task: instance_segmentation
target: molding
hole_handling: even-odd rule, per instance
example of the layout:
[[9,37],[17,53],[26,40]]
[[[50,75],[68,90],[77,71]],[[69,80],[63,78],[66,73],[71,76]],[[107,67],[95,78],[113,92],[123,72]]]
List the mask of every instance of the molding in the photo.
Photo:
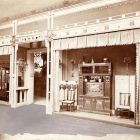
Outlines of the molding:
[[24,34],[18,35],[17,34],[16,39],[17,41],[15,42],[19,44],[24,43],[28,43],[33,42],[44,41],[46,37],[46,32],[42,32],[37,31],[33,32],[29,32]]
[[[66,7],[53,10],[49,10],[45,12],[40,13],[19,18],[16,19],[18,23],[18,25],[22,25],[37,21],[48,19],[48,16],[53,15],[55,17],[62,16],[64,15],[73,13],[82,11],[92,9],[110,5],[112,6],[118,3],[122,3],[122,4],[128,1],[131,1],[129,0],[91,0],[89,1],[80,3],[72,5]],[[12,19],[8,21],[9,23],[5,22],[0,25],[0,29],[11,28],[12,26],[11,24],[12,24]],[[15,20],[14,18],[13,20]],[[11,23],[10,25],[10,21]]]
[[91,21],[87,21],[79,24],[79,26],[78,27],[78,23],[75,23],[69,27],[68,25],[65,25],[65,27],[59,29],[53,30],[53,34],[55,35],[54,39],[65,38],[79,36],[89,35],[94,34],[104,33],[117,31],[133,29],[138,28],[140,28],[140,14],[137,14],[140,12],[136,12],[132,14],[135,16],[126,17],[128,16],[124,15],[120,15],[120,18],[114,20],[113,21],[114,17],[110,18],[110,17],[104,21],[102,23],[102,19],[98,19],[92,23]]
[[[16,43],[21,44],[21,43],[25,43],[41,41],[53,39],[58,39],[72,37],[89,35],[94,34],[104,33],[117,31],[133,29],[138,28],[140,28],[140,13],[139,11],[137,12],[120,15],[118,15],[114,17],[109,17],[105,19],[107,20],[102,19],[98,19],[93,21],[86,21],[78,23],[75,23],[70,25],[66,25],[62,27],[58,27],[61,29],[50,30],[40,31],[24,32],[23,34],[20,34],[16,35]],[[0,38],[0,46],[11,45],[12,40],[12,36],[4,36]]]
[[91,1],[80,3],[82,4],[78,4],[71,6],[59,9],[53,10],[51,11],[53,12],[55,17],[59,16],[63,16],[64,15],[73,13],[82,11],[92,9],[101,7],[110,5],[122,2],[125,2],[129,0],[95,0],[97,1],[89,0]]

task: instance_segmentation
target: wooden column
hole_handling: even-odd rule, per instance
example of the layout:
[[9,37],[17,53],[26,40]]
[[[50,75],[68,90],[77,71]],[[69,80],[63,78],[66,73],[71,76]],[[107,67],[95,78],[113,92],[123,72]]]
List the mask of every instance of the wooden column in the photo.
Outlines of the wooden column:
[[136,87],[135,102],[135,124],[139,125],[140,123],[140,43],[137,43],[136,46]]
[[47,71],[46,80],[47,78],[46,87],[47,87],[46,90],[46,114],[52,114],[53,110],[53,76],[52,78],[53,74],[53,67],[52,62],[53,62],[52,47],[52,42],[48,39],[49,40],[45,40],[45,45],[47,49]]
[[54,108],[53,99],[54,101],[53,90],[53,63],[52,65],[53,61],[53,52],[52,45],[53,47],[52,38],[53,22],[53,16],[52,12],[49,12],[48,15],[48,29],[46,38],[45,43],[45,45],[47,49],[47,67],[46,82],[47,80],[46,85],[46,114],[52,114]]
[[54,58],[53,65],[53,73],[54,71],[53,76],[54,85],[53,83],[54,90],[54,110],[56,111],[60,111],[60,104],[59,99],[60,101],[59,96],[60,98],[59,91],[59,85],[61,80],[62,82],[62,58],[60,57],[62,57],[61,53],[62,55],[61,51],[55,50],[53,52],[53,60]]
[[12,53],[12,58],[11,56],[12,63],[11,61],[12,65],[11,68],[13,69],[9,72],[12,72],[11,76],[12,75],[11,83],[10,81],[11,85],[9,86],[11,86],[10,88],[11,92],[10,95],[11,93],[11,107],[16,107],[17,99],[17,95],[16,91],[17,85],[17,66],[16,64],[17,60],[17,56],[18,44],[16,42],[17,26],[17,21],[13,21],[13,28],[12,43],[12,48],[13,46]]

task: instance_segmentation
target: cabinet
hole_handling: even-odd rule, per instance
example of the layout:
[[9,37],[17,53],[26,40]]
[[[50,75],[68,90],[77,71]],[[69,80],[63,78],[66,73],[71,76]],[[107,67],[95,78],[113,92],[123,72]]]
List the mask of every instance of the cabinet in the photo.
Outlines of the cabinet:
[[79,109],[81,110],[100,113],[105,113],[110,114],[110,110],[111,106],[110,107],[111,101],[111,63],[92,63],[88,64],[79,64],[79,77],[78,96],[78,101]]

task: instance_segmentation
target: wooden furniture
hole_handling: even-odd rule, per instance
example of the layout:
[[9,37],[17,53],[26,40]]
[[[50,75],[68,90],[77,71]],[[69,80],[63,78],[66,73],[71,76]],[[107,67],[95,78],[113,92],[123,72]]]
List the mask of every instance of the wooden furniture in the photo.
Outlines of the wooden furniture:
[[60,89],[59,91],[60,95],[61,109],[62,111],[67,110],[67,111],[71,111],[75,110],[76,99],[77,93],[76,95],[77,91],[77,83],[74,81],[66,81],[68,82],[64,81],[66,82],[61,83],[59,87]]
[[87,63],[83,64],[79,64],[79,76],[78,95],[78,101],[79,109],[83,111],[93,112],[97,113],[110,114],[111,110],[110,112],[111,105],[110,107],[111,101],[111,63]]
[[115,75],[115,105],[116,115],[127,118],[132,118],[132,115],[134,118],[135,106],[135,75]]
[[130,118],[130,93],[120,93],[120,97],[119,106],[117,108],[117,115],[120,116],[126,115],[127,118]]

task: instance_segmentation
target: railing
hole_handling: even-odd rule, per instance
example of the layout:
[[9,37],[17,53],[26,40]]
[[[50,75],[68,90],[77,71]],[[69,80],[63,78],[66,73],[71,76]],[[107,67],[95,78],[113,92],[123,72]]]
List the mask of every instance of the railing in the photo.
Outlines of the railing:
[[18,87],[16,90],[16,94],[17,92],[16,97],[16,106],[21,106],[27,104],[27,93],[28,89],[24,87]]

